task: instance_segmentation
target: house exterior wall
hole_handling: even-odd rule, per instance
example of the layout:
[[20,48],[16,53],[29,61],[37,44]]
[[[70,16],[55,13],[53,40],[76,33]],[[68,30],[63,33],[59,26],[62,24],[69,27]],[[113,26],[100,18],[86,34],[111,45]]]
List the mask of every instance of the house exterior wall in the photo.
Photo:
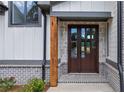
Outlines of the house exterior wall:
[[[112,12],[113,18],[108,20],[109,26],[109,50],[108,59],[112,60],[113,62],[117,63],[117,2],[112,2]],[[114,39],[113,40],[113,38],[114,38]],[[116,42],[116,43],[115,44],[115,42]]]
[[[8,25],[5,25],[5,28],[1,29],[2,32],[3,30],[3,35],[4,37],[2,41],[4,44],[1,45],[4,46],[3,51],[3,55],[0,55],[0,60],[42,60],[43,58],[43,24],[43,15],[41,20],[42,25],[41,27],[8,27]],[[111,8],[113,2],[66,2],[53,6],[53,11],[61,11],[62,8],[63,10],[63,6],[65,7],[63,11],[96,11],[111,11],[112,6]],[[49,54],[50,48],[50,27],[49,16],[46,18],[48,19],[47,24],[48,28],[47,26],[47,58],[49,61],[50,57],[50,52]],[[5,16],[5,20],[3,20],[5,24],[8,24],[8,12],[6,12]],[[75,6],[73,5],[81,6],[79,7],[75,7],[77,8],[76,10],[72,9]],[[82,7],[82,5],[87,5],[91,7]],[[65,9],[65,8],[69,6],[72,8],[68,8],[71,10]],[[114,61],[116,58],[114,54],[113,59]],[[4,2],[7,6],[8,6],[8,2]],[[102,6],[99,8],[97,7]],[[18,31],[16,31],[17,29],[18,28]],[[115,50],[114,48],[113,50]],[[114,51],[110,51],[112,52]],[[112,54],[114,53],[110,53]],[[87,9],[89,10],[86,10]],[[97,10],[98,9],[100,10]],[[112,14],[113,16],[113,13]]]
[[[8,22],[9,18],[8,17],[8,10],[7,12],[6,10],[5,15],[0,15],[0,24],[1,22],[0,29],[0,77],[8,77],[12,76],[16,78],[17,81],[16,84],[26,84],[28,80],[34,77],[42,78],[42,70],[43,52],[43,46],[44,40],[43,42],[44,35],[44,31],[43,26],[44,28],[44,21],[43,23],[44,18],[42,14],[41,22],[41,26],[37,27],[31,27],[21,26],[23,27],[15,26],[9,27]],[[48,63],[49,63],[50,57],[50,19],[48,14],[47,17],[47,38],[46,55],[47,63]],[[46,82],[49,82],[49,68],[48,64],[47,65],[45,68],[46,70]],[[4,4],[8,6],[8,2],[4,1]]]
[[[114,67],[112,64],[115,64],[117,66],[117,2],[108,2],[110,3],[102,2],[105,3],[101,5],[102,7],[95,6],[95,3],[99,4],[97,2],[91,3],[90,8],[86,10],[86,8],[84,8],[82,9],[80,4],[85,2],[78,3],[80,2],[75,2],[75,4],[73,4],[70,2],[64,2],[64,3],[57,5],[52,8],[52,11],[88,11],[98,11],[96,12],[102,11],[111,11],[112,15],[112,18],[111,18],[105,23],[109,25],[108,26],[107,28],[101,27],[99,30],[99,49],[99,61],[101,64],[100,63],[99,68],[100,74],[101,74],[105,76],[109,83],[115,90],[116,91],[120,91],[119,73],[117,67]],[[60,22],[59,33],[60,38],[61,36],[59,48],[60,50],[60,56],[62,69],[61,73],[64,74],[66,74],[68,70],[68,66],[67,62],[68,58],[67,47],[68,42],[67,41],[67,23],[70,23],[66,21],[67,22]],[[107,50],[107,33],[108,35],[108,41],[109,45]],[[95,8],[93,6],[97,7],[96,10],[94,10]],[[83,22],[77,22],[83,24]],[[89,24],[92,24],[92,22],[89,22]],[[105,7],[109,8],[106,10]],[[87,24],[85,21],[84,24]],[[97,21],[96,24],[98,24]],[[103,24],[100,25],[103,26]],[[74,7],[75,9],[72,8]],[[73,21],[72,24],[74,23]],[[108,56],[107,54],[108,51]]]
[[106,11],[110,12],[112,7],[111,8],[112,2],[111,1],[107,2],[109,1],[105,2],[107,1],[99,1],[101,2],[97,1],[82,1],[84,2],[80,1],[67,1],[69,2],[64,2],[56,5],[52,7],[52,11],[97,11],[101,12],[105,11],[108,12]]
[[[41,22],[41,26],[37,27],[28,27],[22,26],[24,27],[19,27],[15,26],[11,27],[8,26],[8,11],[5,13],[4,20],[1,16],[0,18],[3,20],[0,20],[2,24],[6,24],[1,27],[3,28],[0,28],[0,33],[2,33],[0,39],[2,43],[0,43],[0,46],[3,46],[0,50],[2,50],[2,53],[0,53],[0,60],[43,60],[43,37],[44,29],[43,31],[44,24],[43,19],[44,19],[42,14]],[[50,36],[49,32],[50,33],[49,16],[46,17],[48,18],[47,21],[48,21],[47,24],[48,28],[47,26],[47,58],[49,61],[50,51],[49,53],[50,49]],[[8,2],[4,2],[4,5],[5,3],[8,7]]]
[[4,38],[4,34],[5,26],[5,21],[4,23],[5,17],[1,15],[0,16],[0,24],[1,22],[0,29],[0,43],[1,41],[0,48],[0,52],[1,50],[0,54],[0,58],[3,58],[4,54],[4,50],[3,52],[4,46],[4,41],[3,43]]
[[[105,12],[112,12],[112,17],[114,18],[109,19],[105,24],[105,28],[101,22],[101,26],[99,38],[99,62],[101,63],[100,70],[102,75],[104,75],[112,87],[117,91],[119,91],[119,77],[117,68],[115,68],[111,65],[106,62],[106,58],[110,60],[112,62],[116,64],[117,62],[117,2],[102,2],[104,1],[99,2],[95,2],[89,1],[85,2],[77,1],[73,2],[69,1],[71,2],[64,2],[60,4],[56,5],[52,7],[52,11],[80,11]],[[5,16],[0,16],[0,23],[2,23],[0,26],[0,54],[0,61],[3,60],[43,60],[43,32],[43,28],[44,24],[43,19],[43,15],[41,20],[42,26],[40,27],[8,27],[8,11],[7,13],[6,11]],[[27,65],[21,66],[17,65],[13,66],[10,64],[9,66],[3,65],[0,66],[0,77],[13,76],[17,77],[17,84],[25,84],[27,80],[35,76],[41,78],[42,76],[42,70],[41,66],[37,66],[37,64],[32,65],[32,66]],[[62,74],[67,73],[68,68],[67,67],[67,31],[65,31],[65,28],[60,27],[58,31],[59,31],[59,46],[59,59],[61,59],[61,61],[58,68],[59,74],[59,78]],[[47,49],[46,47],[47,60],[51,59],[50,58],[50,18],[48,14],[47,16]],[[107,32],[106,23],[110,24],[109,25],[109,31],[108,29],[109,35],[109,55],[107,56],[106,40],[106,36]],[[46,80],[49,81],[49,66],[46,66]],[[6,6],[8,6],[8,2],[4,2]]]
[[[15,77],[16,81],[17,81],[16,84],[19,85],[26,84],[27,83],[29,79],[34,78],[32,77],[42,78],[42,66],[40,65],[35,65],[29,66],[25,65],[21,66],[17,65],[13,66],[15,65],[5,65],[1,66],[0,64],[0,77],[4,78],[5,77]],[[46,69],[46,77],[45,81],[46,83],[49,82],[49,66],[46,66],[45,71]]]
[[108,20],[109,28],[109,34],[108,32],[109,39],[108,37],[109,43],[109,48],[108,52],[109,52],[107,57],[108,61],[107,59],[106,62],[109,63],[115,64],[116,67],[113,66],[109,64],[105,64],[105,67],[104,67],[106,70],[105,74],[108,80],[110,85],[116,90],[114,91],[120,91],[120,84],[119,80],[120,82],[119,75],[119,74],[117,66],[117,31],[118,33],[117,28],[117,2],[113,2],[112,5],[112,12],[113,18]]

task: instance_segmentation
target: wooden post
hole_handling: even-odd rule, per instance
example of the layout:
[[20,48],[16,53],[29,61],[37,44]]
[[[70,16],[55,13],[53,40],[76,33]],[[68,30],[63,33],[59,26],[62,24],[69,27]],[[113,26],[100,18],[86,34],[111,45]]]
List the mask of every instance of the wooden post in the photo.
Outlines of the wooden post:
[[50,31],[51,29],[50,36],[51,34],[50,41],[50,86],[52,87],[56,87],[57,86],[58,78],[58,36],[57,21],[57,17],[53,16],[51,16],[50,19]]

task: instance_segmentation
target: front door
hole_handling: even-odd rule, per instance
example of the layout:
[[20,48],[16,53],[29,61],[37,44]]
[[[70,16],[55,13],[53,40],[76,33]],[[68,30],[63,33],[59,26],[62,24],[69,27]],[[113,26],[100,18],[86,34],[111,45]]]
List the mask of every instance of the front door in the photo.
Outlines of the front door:
[[97,73],[98,71],[98,25],[69,25],[68,28],[68,72],[71,73]]

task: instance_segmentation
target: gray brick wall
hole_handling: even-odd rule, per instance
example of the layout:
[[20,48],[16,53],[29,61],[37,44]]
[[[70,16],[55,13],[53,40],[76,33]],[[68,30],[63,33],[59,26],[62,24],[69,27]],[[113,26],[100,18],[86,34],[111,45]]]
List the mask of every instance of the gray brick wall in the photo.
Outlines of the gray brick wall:
[[[26,84],[28,80],[34,77],[41,78],[42,78],[42,67],[40,66],[0,66],[0,77],[11,77],[11,76],[16,78],[17,82],[15,83],[19,85],[22,84]],[[46,69],[46,82],[49,82],[49,66],[47,66]]]
[[119,74],[118,70],[114,68],[114,67],[107,63],[104,63],[104,74],[111,87],[116,91],[119,92],[120,90],[120,83]]

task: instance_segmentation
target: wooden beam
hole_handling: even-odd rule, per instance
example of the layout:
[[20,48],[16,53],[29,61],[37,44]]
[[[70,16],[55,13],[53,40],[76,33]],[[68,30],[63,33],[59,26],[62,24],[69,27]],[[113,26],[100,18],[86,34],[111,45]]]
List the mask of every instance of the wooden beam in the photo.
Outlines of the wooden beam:
[[58,36],[57,21],[57,17],[53,16],[51,16],[50,19],[50,31],[51,29],[50,36],[51,34],[50,41],[50,86],[52,87],[56,87],[57,86],[58,78]]

